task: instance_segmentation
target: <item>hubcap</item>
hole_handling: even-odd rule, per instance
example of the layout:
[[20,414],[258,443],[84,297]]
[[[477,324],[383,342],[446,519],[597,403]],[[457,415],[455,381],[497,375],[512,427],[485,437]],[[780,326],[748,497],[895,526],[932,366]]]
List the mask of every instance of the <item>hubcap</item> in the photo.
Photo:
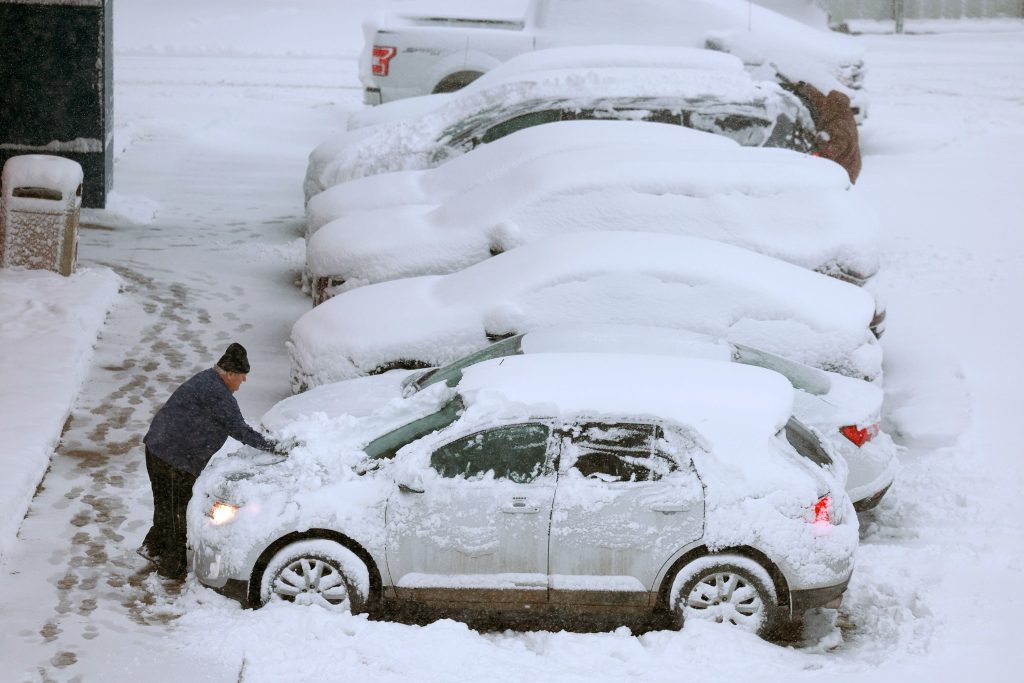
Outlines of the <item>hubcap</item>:
[[348,601],[348,591],[342,574],[329,563],[317,558],[299,558],[286,566],[275,579],[273,585],[273,593],[284,598],[293,599],[301,595],[318,596],[332,604],[341,604]]
[[723,571],[706,576],[699,581],[686,598],[684,620],[695,619],[732,624],[753,632],[761,626],[764,614],[764,604],[756,589],[743,576],[727,571]]

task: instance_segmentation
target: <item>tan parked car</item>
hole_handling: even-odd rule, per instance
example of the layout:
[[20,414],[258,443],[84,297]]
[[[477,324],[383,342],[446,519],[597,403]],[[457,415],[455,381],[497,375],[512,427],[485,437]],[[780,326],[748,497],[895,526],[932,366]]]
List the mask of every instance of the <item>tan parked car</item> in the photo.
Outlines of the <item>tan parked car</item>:
[[440,384],[407,404],[409,422],[384,434],[350,424],[343,444],[332,438],[296,449],[288,458],[269,461],[245,452],[215,460],[199,478],[188,514],[193,570],[200,582],[256,606],[278,599],[374,612],[389,604],[460,605],[472,610],[630,613],[671,617],[680,625],[692,620],[722,621],[764,636],[778,623],[811,607],[837,606],[851,575],[858,539],[856,514],[819,443],[795,435],[801,427],[792,420],[793,389],[783,376],[763,369],[715,361],[618,354],[539,354],[486,361],[466,369],[455,390]]

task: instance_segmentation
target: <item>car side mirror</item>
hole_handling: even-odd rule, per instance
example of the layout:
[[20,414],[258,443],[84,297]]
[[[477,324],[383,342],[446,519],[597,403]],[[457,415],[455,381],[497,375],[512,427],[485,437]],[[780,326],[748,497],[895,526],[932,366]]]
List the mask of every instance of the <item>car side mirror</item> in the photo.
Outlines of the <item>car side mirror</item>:
[[401,492],[406,493],[421,494],[425,492],[425,488],[421,478],[417,475],[412,476],[407,476],[397,482],[398,487]]

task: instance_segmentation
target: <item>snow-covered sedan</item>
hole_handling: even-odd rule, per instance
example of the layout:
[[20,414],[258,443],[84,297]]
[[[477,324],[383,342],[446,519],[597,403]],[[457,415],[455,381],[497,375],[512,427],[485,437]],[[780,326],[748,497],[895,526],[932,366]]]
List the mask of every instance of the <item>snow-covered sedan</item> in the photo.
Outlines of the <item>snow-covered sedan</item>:
[[[535,157],[516,165],[439,204],[406,205],[354,212],[337,202],[336,211],[342,216],[316,229],[307,242],[307,267],[314,281],[314,299],[317,304],[339,290],[402,277],[451,273],[494,255],[552,235],[586,231],[638,231],[692,235],[737,245],[860,285],[878,270],[877,219],[869,206],[853,193],[845,170],[830,161],[787,150],[700,143],[705,139],[730,143],[709,133],[665,126],[678,134],[678,142],[574,149]],[[390,183],[387,174],[362,179],[361,188],[376,184],[367,194],[380,196]],[[327,216],[321,201],[317,216]]]
[[601,611],[672,617],[679,626],[694,620],[725,622],[762,635],[777,623],[810,607],[838,606],[852,571],[858,533],[853,506],[832,473],[833,463],[818,443],[791,437],[793,389],[780,374],[742,365],[665,357],[594,354],[536,354],[483,362],[465,370],[456,390],[440,384],[420,395],[437,403],[432,413],[410,415],[409,423],[384,433],[349,423],[347,440],[311,438],[284,460],[241,454],[215,459],[199,479],[188,513],[193,572],[202,583],[257,606],[278,599],[373,612],[388,602],[499,611]]
[[690,331],[647,326],[579,325],[570,327],[545,328],[492,343],[485,348],[442,367],[422,370],[399,370],[322,385],[279,402],[262,417],[262,424],[272,432],[285,433],[292,424],[319,412],[332,419],[364,417],[438,383],[457,385],[464,369],[483,361],[519,354],[582,352],[653,354],[736,362],[770,369],[784,375],[796,389],[793,414],[802,423],[815,429],[828,450],[839,454],[848,465],[846,490],[858,512],[875,507],[894,481],[897,449],[890,436],[879,429],[883,389],[869,382],[819,370],[749,346],[735,344]]
[[[433,96],[428,107],[399,106],[401,117],[353,130],[320,144],[310,155],[304,186],[306,199],[337,183],[373,174],[431,167],[521,129],[561,120],[596,119],[640,120],[675,124],[723,135],[749,146],[774,146],[809,151],[814,147],[814,123],[801,101],[774,83],[753,80],[738,59],[727,54],[689,48],[657,48],[639,52],[630,45],[555,49],[521,56],[456,93]],[[518,60],[525,60],[527,68],[520,68]]]
[[573,150],[637,146],[641,147],[664,146],[676,149],[698,148],[703,150],[730,149],[736,144],[727,137],[715,135],[686,135],[691,130],[678,126],[652,126],[640,121],[581,120],[558,122],[525,128],[435,167],[367,176],[335,185],[312,197],[306,205],[306,228],[308,237],[323,225],[350,212],[426,204],[441,204],[492,180],[524,163]]
[[876,378],[881,372],[881,351],[869,328],[875,309],[874,298],[860,287],[728,244],[685,236],[632,232],[571,233],[524,245],[451,274],[394,280],[345,291],[304,314],[294,325],[288,346],[292,361],[293,390],[397,368],[428,367],[445,364],[501,338],[557,324],[605,323],[654,325],[698,331],[754,346],[816,367],[859,378]]

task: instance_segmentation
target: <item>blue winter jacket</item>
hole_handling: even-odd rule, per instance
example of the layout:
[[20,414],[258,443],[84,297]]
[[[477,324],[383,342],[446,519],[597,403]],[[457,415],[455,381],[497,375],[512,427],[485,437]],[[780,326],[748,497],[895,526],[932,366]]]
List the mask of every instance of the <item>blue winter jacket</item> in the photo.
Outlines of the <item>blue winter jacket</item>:
[[198,373],[176,389],[155,416],[143,441],[152,454],[176,468],[198,476],[214,453],[219,450],[230,436],[244,444],[266,451],[272,451],[277,445],[248,426],[244,420],[235,398],[215,370],[211,368]]

